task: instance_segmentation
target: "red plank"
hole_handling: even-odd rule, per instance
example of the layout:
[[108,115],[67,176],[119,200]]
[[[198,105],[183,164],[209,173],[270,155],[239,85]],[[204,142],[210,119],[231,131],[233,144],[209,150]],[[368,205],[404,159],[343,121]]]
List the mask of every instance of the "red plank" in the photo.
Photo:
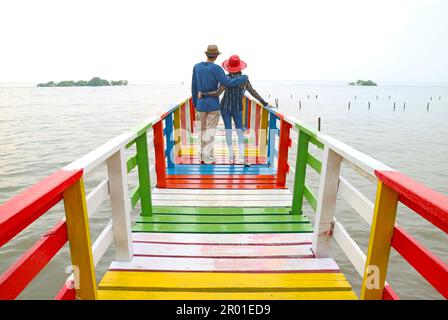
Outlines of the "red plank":
[[292,126],[287,122],[282,117],[280,121],[281,121],[280,128],[280,133],[279,148],[278,155],[277,178],[277,187],[284,187],[286,184],[286,176],[289,169],[288,164],[288,156],[290,140],[290,131]]
[[398,172],[392,171],[374,171],[379,180],[400,194],[399,200],[404,204],[416,212],[446,233],[448,233],[448,197],[431,189],[416,181]]
[[401,300],[395,292],[390,285],[385,285],[383,292],[383,296],[382,299],[385,300]]
[[153,125],[154,137],[155,161],[156,172],[157,180],[157,187],[162,188],[166,188],[166,169],[165,148],[162,121],[159,121]]
[[42,180],[18,195],[9,200],[0,206],[0,247],[6,243],[47,211],[62,199],[62,192],[70,186],[82,176],[82,170],[72,171],[60,170]]
[[284,189],[287,187],[279,187],[274,184],[249,184],[251,185],[245,184],[190,184],[192,183],[185,184],[181,184],[168,182],[166,186],[167,188],[180,189]]
[[76,291],[74,288],[74,282],[72,281],[67,281],[60,290],[57,294],[54,299],[57,300],[76,300]]
[[397,225],[395,225],[392,241],[392,247],[396,249],[404,259],[420,273],[434,288],[446,298],[448,298],[448,265],[429,251]]
[[273,175],[199,175],[189,174],[187,175],[175,174],[173,175],[167,175],[167,179],[169,180],[178,179],[209,179],[222,180],[220,179],[227,180],[267,180],[265,179],[275,180],[276,177]]
[[32,280],[45,266],[64,245],[68,240],[67,235],[66,224],[64,220],[62,220],[37,242],[26,252],[21,256],[19,260],[15,263],[4,273],[0,277],[0,300],[8,300],[15,299]]
[[189,99],[190,113],[191,133],[195,132],[194,131],[195,114],[195,110],[192,97]]

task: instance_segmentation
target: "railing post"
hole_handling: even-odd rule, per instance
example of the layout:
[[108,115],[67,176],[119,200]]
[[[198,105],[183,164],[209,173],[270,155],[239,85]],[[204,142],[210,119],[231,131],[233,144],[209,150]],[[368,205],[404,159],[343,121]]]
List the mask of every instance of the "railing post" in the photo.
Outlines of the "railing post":
[[275,144],[275,139],[277,132],[276,121],[277,117],[273,113],[269,113],[269,117],[268,146],[267,154],[269,166],[273,165],[274,160]]
[[[124,148],[122,148],[107,160],[107,164],[109,183],[109,187],[111,203],[114,238],[116,257],[118,261],[130,261],[133,255],[133,250],[131,230],[130,209],[127,180],[126,162],[124,152]],[[148,189],[146,189],[140,184],[140,191],[141,199],[143,199],[143,193],[148,193]],[[140,172],[140,162],[139,164],[139,174]],[[142,202],[142,211],[143,209],[143,200]],[[140,150],[137,150],[137,155]],[[142,135],[145,136],[146,132]]]
[[339,176],[342,157],[326,145],[324,149],[323,157],[323,161],[320,180],[313,236],[313,250],[316,257],[328,257],[329,253],[332,236],[334,225],[334,214],[339,180]]
[[261,110],[261,120],[260,131],[261,129],[260,136],[260,147],[259,152],[260,156],[264,156],[267,155],[267,148],[268,128],[268,115],[269,113],[264,107],[260,106]]
[[286,183],[286,175],[289,170],[288,163],[288,152],[291,145],[290,132],[292,126],[287,122],[283,119],[281,119],[280,132],[280,136],[278,156],[277,177],[277,184],[276,182],[277,187],[285,187]]
[[182,156],[181,143],[181,137],[180,118],[180,107],[174,111],[174,125],[173,123],[174,129],[174,141],[175,157],[180,157]]
[[299,130],[296,161],[294,183],[293,196],[293,200],[291,213],[294,214],[301,215],[302,211],[306,173],[308,150],[310,138],[303,130]]
[[165,119],[165,128],[166,150],[166,154],[168,167],[170,168],[174,167],[174,146],[173,125],[173,119],[172,114],[168,114]]
[[75,281],[76,297],[83,300],[94,300],[98,298],[92,250],[91,245],[90,233],[85,194],[83,179],[82,177],[63,192],[64,204],[67,227],[67,233],[70,246],[71,259],[75,275],[74,277]]
[[166,172],[165,149],[165,145],[163,137],[163,122],[160,120],[153,125],[154,137],[155,161],[156,169],[157,183],[157,187],[162,188],[166,188]]
[[386,279],[391,246],[391,242],[393,234],[399,195],[398,193],[379,181],[377,189],[374,213],[371,229],[366,264],[361,291],[361,299],[366,300],[381,300],[383,296],[383,292]]
[[150,178],[150,174],[148,152],[147,133],[146,128],[136,139],[137,165],[138,170],[139,188],[140,197],[141,205],[141,216],[148,216],[152,215],[151,183]]

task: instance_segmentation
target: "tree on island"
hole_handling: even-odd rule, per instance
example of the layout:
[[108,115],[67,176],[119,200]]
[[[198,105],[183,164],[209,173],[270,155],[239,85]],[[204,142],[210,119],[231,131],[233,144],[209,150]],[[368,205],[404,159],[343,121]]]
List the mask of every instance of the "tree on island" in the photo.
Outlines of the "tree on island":
[[63,81],[56,83],[52,81],[45,83],[40,83],[36,86],[38,87],[61,87],[84,86],[125,86],[129,85],[127,80],[123,80],[113,81],[109,82],[108,80],[102,79],[99,77],[93,77],[92,79],[88,81],[82,80],[76,81],[76,82],[72,80],[67,81]]
[[377,84],[371,80],[366,80],[368,81],[363,80],[359,80],[356,82],[350,82],[349,85],[354,86],[377,86]]

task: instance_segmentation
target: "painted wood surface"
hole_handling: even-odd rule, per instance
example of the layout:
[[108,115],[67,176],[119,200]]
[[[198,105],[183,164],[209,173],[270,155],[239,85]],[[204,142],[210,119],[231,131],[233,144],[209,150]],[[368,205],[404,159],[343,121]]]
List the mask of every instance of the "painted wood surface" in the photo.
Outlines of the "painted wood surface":
[[76,267],[74,269],[77,274],[74,278],[77,298],[82,299],[93,300],[97,299],[96,283],[91,245],[89,224],[86,204],[85,199],[85,194],[83,180],[82,177],[64,191],[64,202],[66,217],[68,239],[70,243],[70,249],[72,265]]
[[446,233],[448,233],[448,196],[446,196],[433,190],[398,172],[390,171],[381,171],[377,170],[375,173],[382,182],[392,189],[399,193],[400,201],[412,209],[423,217]]
[[163,135],[163,125],[162,121],[153,124],[154,137],[155,159],[156,170],[157,180],[157,186],[161,188],[166,187],[166,170],[165,149],[165,145]]
[[[129,200],[127,174],[125,166],[125,162],[124,147],[108,159],[107,163],[111,204],[112,218],[113,222],[114,238],[116,257],[117,260],[129,261],[131,258],[133,253],[131,237],[131,228]],[[143,207],[142,187],[140,184],[140,197]],[[144,190],[149,194],[151,190]],[[147,188],[149,189],[149,182],[148,180]],[[137,141],[137,148],[139,145],[139,141]]]
[[45,235],[29,249],[9,268],[0,276],[0,300],[11,300],[16,298],[67,242],[67,234],[65,221],[60,221]]
[[219,272],[240,272],[263,273],[277,273],[284,272],[307,273],[334,273],[339,272],[339,268],[333,259],[329,258],[314,259],[280,258],[271,259],[263,258],[254,259],[228,258],[224,259],[210,258],[195,258],[147,257],[135,257],[129,262],[112,262],[109,268],[112,271],[129,271],[133,270],[138,271],[170,271]]
[[[391,241],[395,222],[398,200],[398,194],[380,181],[378,185],[374,213],[371,230],[366,264],[361,291],[361,298],[364,300],[378,300],[382,299],[387,272],[391,245]],[[374,284],[372,286],[372,280]]]
[[339,175],[342,158],[339,154],[336,153],[326,145],[324,150],[322,172],[320,177],[319,190],[317,200],[317,207],[314,227],[313,244],[313,250],[317,257],[328,257],[329,255],[331,241],[334,224],[334,215],[339,178]]
[[60,170],[37,183],[23,192],[9,200],[0,206],[0,247],[2,246],[14,237],[62,199],[62,193],[79,179],[82,175],[82,170],[70,171]]
[[294,195],[292,207],[292,213],[298,215],[302,214],[302,209],[304,194],[304,190],[306,174],[306,170],[308,154],[309,136],[304,132],[300,130],[299,135],[295,168],[294,182],[293,193]]
[[[147,133],[146,131],[139,135],[136,139],[136,146],[138,169],[139,193],[139,197],[141,202],[142,214],[145,215],[151,215],[152,211],[151,190],[151,183],[149,166],[148,149]],[[124,175],[122,178],[123,181],[128,181]],[[170,144],[171,148],[174,147]]]

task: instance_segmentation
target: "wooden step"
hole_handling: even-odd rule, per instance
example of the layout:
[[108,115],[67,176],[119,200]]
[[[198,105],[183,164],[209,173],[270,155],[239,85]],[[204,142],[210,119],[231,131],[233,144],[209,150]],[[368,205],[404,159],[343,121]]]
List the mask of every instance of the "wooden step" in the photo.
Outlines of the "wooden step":
[[160,215],[156,214],[152,216],[138,216],[135,223],[144,223],[155,224],[159,223],[170,224],[253,224],[294,223],[310,223],[310,220],[306,217],[302,215],[251,215],[247,216],[241,215],[234,215],[230,216],[226,215],[206,215],[208,216],[200,215]]

